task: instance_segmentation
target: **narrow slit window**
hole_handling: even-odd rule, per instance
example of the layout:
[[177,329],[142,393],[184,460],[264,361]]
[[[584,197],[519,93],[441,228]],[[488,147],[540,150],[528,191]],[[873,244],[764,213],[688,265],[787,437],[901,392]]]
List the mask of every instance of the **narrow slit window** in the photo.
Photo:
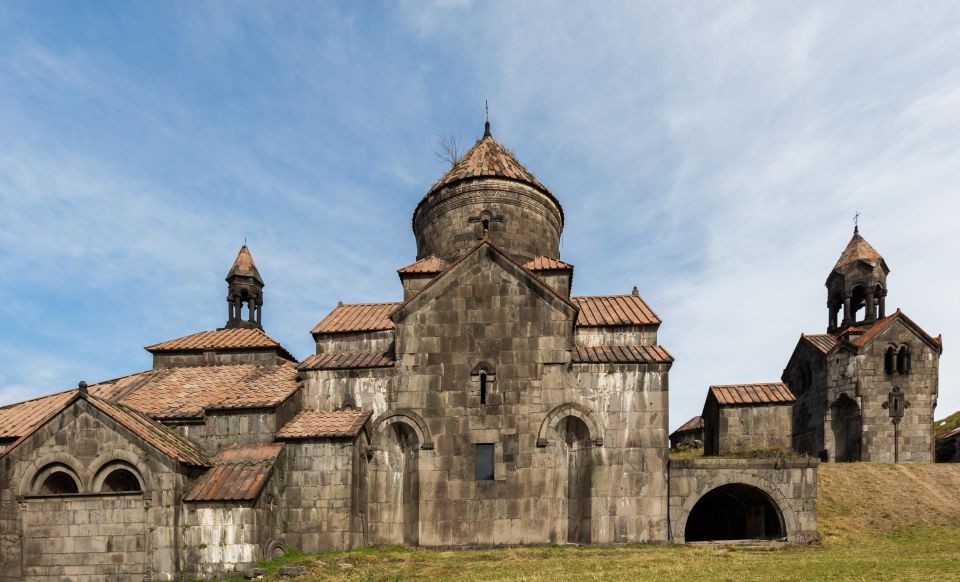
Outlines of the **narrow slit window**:
[[476,444],[475,457],[476,461],[476,481],[490,481],[494,480],[494,444]]
[[480,391],[480,404],[484,405],[487,404],[487,374],[485,371],[481,371],[479,375]]

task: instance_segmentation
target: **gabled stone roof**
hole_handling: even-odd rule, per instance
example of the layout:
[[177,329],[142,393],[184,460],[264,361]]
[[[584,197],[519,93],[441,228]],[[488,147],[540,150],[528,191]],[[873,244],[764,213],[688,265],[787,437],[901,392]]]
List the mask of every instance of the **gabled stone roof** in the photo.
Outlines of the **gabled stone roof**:
[[358,304],[340,304],[332,311],[311,330],[312,335],[323,334],[357,332],[364,331],[380,331],[393,330],[395,326],[389,315],[401,305],[399,302],[386,302],[384,303]]
[[657,315],[643,300],[637,293],[629,295],[601,296],[571,297],[572,301],[581,309],[577,321],[577,327],[583,327],[633,326],[640,325],[658,325],[662,322]]
[[262,278],[255,264],[252,255],[245,243],[241,248],[226,278],[228,281],[235,276],[253,277],[259,284],[264,285]]
[[333,370],[362,369],[391,367],[395,366],[395,360],[387,355],[375,354],[334,354],[329,353],[313,355],[306,359],[297,367],[301,370]]
[[[78,399],[85,399],[92,406],[170,458],[188,465],[199,466],[209,466],[208,460],[198,447],[173,431],[142,413],[129,407],[97,397],[92,394],[82,394],[77,388],[44,398],[6,407],[0,411],[0,426],[2,426],[4,418],[21,418],[14,427],[4,427],[5,438],[17,437],[18,441],[0,453],[0,457],[8,454],[44,424],[65,410]],[[27,405],[26,409],[18,410],[23,405]]]
[[276,349],[279,355],[284,358],[295,362],[296,358],[278,342],[258,328],[225,328],[211,331],[205,331],[147,346],[143,348],[152,353],[218,350],[236,350],[266,348]]
[[571,270],[573,269],[573,265],[557,259],[554,259],[543,256],[539,256],[528,262],[523,266],[532,271],[548,271]]
[[258,498],[273,472],[275,464],[285,445],[281,443],[235,445],[222,450],[213,460],[214,467],[210,469],[200,477],[185,497],[183,501],[194,502],[235,501],[252,501]]
[[670,434],[671,437],[677,434],[694,431],[702,431],[704,427],[704,422],[702,416],[695,416],[682,425]]
[[413,263],[397,270],[400,275],[408,274],[438,274],[447,268],[447,262],[435,256],[431,255],[423,258]]
[[732,385],[720,385],[710,386],[709,391],[720,405],[768,404],[773,403],[789,403],[794,402],[796,398],[783,381],[773,383],[744,384]]
[[302,411],[276,434],[277,439],[337,438],[356,437],[360,432],[363,426],[372,415],[372,411],[352,410],[342,410],[338,411]]

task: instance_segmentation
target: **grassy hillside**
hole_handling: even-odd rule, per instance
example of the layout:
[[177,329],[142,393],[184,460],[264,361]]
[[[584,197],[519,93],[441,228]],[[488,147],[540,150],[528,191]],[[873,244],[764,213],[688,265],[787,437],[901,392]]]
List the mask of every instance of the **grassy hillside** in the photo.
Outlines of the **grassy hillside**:
[[[311,581],[330,580],[519,580],[536,581],[577,580],[670,580],[683,579],[747,581],[792,580],[960,580],[960,464],[904,466],[873,464],[821,465],[818,504],[822,545],[790,546],[780,549],[654,545],[580,548],[552,546],[471,551],[444,551],[385,548],[286,557],[283,562],[307,564],[312,571],[299,580]],[[278,561],[267,565],[273,573],[279,565]]]

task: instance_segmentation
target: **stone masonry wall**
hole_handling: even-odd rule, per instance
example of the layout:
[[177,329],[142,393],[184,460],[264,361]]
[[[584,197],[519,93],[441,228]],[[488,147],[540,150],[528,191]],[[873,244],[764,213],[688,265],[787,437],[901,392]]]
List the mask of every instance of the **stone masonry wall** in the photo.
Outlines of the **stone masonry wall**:
[[502,217],[502,221],[491,220],[488,238],[521,265],[538,256],[559,258],[559,242],[562,229],[562,214],[558,204],[536,189],[514,181],[498,179],[484,179],[462,182],[433,193],[418,206],[414,216],[414,231],[417,243],[417,260],[433,254],[452,264],[483,237],[481,224],[477,219],[485,212],[494,217]]
[[726,455],[761,449],[776,448],[790,449],[792,444],[792,403],[775,405],[719,406],[719,447],[715,454]]
[[373,354],[383,354],[391,352],[395,335],[391,329],[387,331],[327,334],[319,334],[315,336],[317,354],[337,353],[350,354],[356,353]]
[[[0,459],[0,563],[0,581],[21,580],[29,568],[44,568],[51,565],[39,553],[24,550],[20,540],[36,534],[36,541],[45,537],[66,539],[81,533],[79,526],[91,535],[102,536],[95,541],[67,542],[61,548],[64,554],[72,552],[72,557],[61,560],[79,568],[113,568],[117,545],[106,545],[109,536],[126,536],[125,522],[142,523],[147,531],[141,540],[148,573],[152,571],[154,580],[173,580],[179,568],[180,498],[189,477],[172,461],[161,455],[83,400],[78,400]],[[145,485],[145,491],[138,496],[120,495],[100,496],[91,488],[101,467],[116,461],[127,463],[139,473]],[[34,476],[48,466],[55,463],[66,466],[78,476],[81,495],[33,500],[29,496],[34,493]],[[32,531],[37,523],[29,508],[60,503],[69,514],[50,518],[45,533]],[[131,549],[133,558],[141,546]],[[140,520],[132,519],[133,513],[138,513]],[[120,546],[127,548],[125,540]]]
[[171,352],[157,353],[153,355],[153,369],[180,367],[207,366],[215,366],[239,364],[268,365],[276,365],[285,361],[277,355],[276,349],[267,349],[258,350],[254,349],[246,349],[241,351],[213,350],[202,352]]
[[[938,376],[939,354],[902,323],[897,321],[883,331],[856,357],[856,363],[862,420],[862,460],[873,462],[894,462],[894,428],[888,411],[883,405],[894,386],[899,386],[910,404],[899,425],[899,463],[926,463],[934,461],[934,415],[938,392]],[[895,372],[889,375],[884,371],[884,356],[888,345],[908,345],[912,356],[909,374],[901,375]]]
[[589,328],[577,327],[575,334],[575,339],[577,347],[592,347],[618,345],[623,346],[627,345],[636,346],[651,346],[656,344],[657,338],[657,326],[626,326],[618,328]]

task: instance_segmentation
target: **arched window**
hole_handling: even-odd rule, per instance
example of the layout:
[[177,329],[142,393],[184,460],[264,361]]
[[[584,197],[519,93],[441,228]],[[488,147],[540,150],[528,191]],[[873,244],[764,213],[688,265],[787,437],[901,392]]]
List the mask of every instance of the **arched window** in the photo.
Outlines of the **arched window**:
[[63,495],[76,494],[80,492],[80,481],[72,469],[60,463],[56,463],[46,467],[39,472],[34,478],[33,485],[33,494],[40,495],[56,496]]
[[480,403],[483,405],[487,404],[487,372],[482,369],[479,375],[480,391]]
[[909,348],[906,346],[902,346],[898,352],[896,362],[897,368],[897,372],[902,375],[908,374],[910,370],[910,357]]
[[110,473],[103,482],[101,488],[101,492],[138,492],[142,490],[140,483],[136,476],[129,470],[122,468],[118,468]]
[[891,375],[895,372],[896,359],[896,348],[890,345],[885,352],[884,367],[886,374]]
[[103,466],[92,481],[92,491],[104,493],[118,493],[139,492],[144,490],[143,481],[137,469],[128,463],[121,461],[113,461]]

